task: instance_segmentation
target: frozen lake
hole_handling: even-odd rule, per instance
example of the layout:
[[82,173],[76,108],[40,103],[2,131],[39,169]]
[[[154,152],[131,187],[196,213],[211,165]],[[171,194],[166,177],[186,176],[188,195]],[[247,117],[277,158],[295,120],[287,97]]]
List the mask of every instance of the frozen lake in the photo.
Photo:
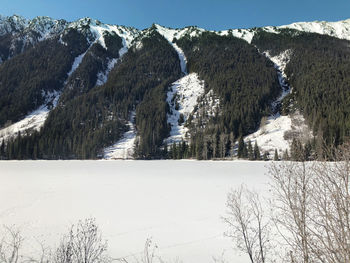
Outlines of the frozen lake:
[[0,163],[0,225],[15,225],[20,228],[22,234],[25,238],[25,249],[36,249],[34,244],[39,241],[54,247],[58,242],[61,236],[67,232],[69,226],[79,220],[91,217],[95,218],[103,233],[104,238],[108,240],[109,253],[113,258],[126,257],[132,258],[142,252],[146,239],[150,238],[159,246],[157,254],[167,261],[174,262],[178,257],[183,263],[213,262],[212,258],[220,256],[224,250],[227,261],[237,263],[250,262],[246,256],[239,256],[238,252],[234,251],[232,241],[223,235],[227,227],[220,217],[225,215],[225,204],[228,191],[244,183],[257,190],[267,192],[268,188],[267,169],[269,162],[229,161],[9,161]]

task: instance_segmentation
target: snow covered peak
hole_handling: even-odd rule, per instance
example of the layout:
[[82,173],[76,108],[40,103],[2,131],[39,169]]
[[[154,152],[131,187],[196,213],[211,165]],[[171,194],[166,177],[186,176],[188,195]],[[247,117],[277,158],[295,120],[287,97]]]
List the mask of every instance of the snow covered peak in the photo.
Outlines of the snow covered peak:
[[202,32],[206,31],[204,29],[193,26],[186,27],[181,29],[174,29],[162,26],[158,24],[154,24],[154,26],[159,33],[163,36],[170,42],[174,41],[172,40],[175,39],[179,39],[186,35],[188,35],[192,37],[199,36]]
[[85,17],[69,24],[68,28],[73,28],[84,34],[86,36],[89,43],[98,42],[104,47],[106,47],[104,40],[104,35],[107,33],[114,33],[123,39],[124,46],[129,47],[131,46],[131,42],[138,36],[140,35],[140,31],[134,28],[130,27],[114,25],[105,24],[97,20],[87,17]]
[[342,39],[350,40],[350,19],[341,21],[335,22],[318,21],[310,22],[300,22],[294,23],[287,25],[277,26],[268,26],[259,28],[243,29],[235,29],[218,32],[218,34],[222,35],[226,35],[231,34],[236,37],[246,40],[250,44],[255,34],[258,30],[262,30],[266,32],[274,33],[278,34],[281,29],[293,29],[304,32],[315,33],[326,35]]
[[10,33],[13,33],[18,32],[22,30],[28,25],[29,21],[23,17],[16,15],[14,15],[9,17],[5,16],[0,16],[0,36]]
[[279,28],[284,28],[295,29],[301,31],[313,33],[323,34],[342,39],[345,39],[350,40],[350,19],[345,20],[336,22],[317,21],[311,22],[300,22],[282,26],[278,27]]
[[29,22],[27,27],[24,31],[31,31],[36,33],[40,35],[39,40],[44,40],[51,37],[55,36],[61,33],[64,29],[67,26],[68,22],[64,20],[56,20],[49,17],[42,16],[38,16]]

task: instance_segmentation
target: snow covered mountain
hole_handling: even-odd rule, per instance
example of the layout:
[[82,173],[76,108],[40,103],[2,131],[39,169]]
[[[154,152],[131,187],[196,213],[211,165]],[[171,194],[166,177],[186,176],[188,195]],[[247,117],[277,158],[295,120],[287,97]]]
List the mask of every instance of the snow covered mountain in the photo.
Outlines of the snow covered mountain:
[[[135,156],[139,158],[164,158],[164,154],[171,158],[225,158],[237,153],[239,136],[244,136],[244,141],[258,142],[262,153],[269,153],[271,159],[275,149],[281,154],[290,149],[294,139],[300,139],[303,144],[309,143],[321,134],[325,140],[343,142],[348,133],[346,107],[341,105],[340,110],[327,101],[331,96],[324,90],[324,100],[317,100],[332,107],[321,114],[308,105],[321,95],[317,92],[325,88],[316,80],[336,73],[334,87],[342,87],[340,94],[346,94],[347,45],[341,41],[350,40],[350,19],[337,22],[303,22],[280,26],[272,26],[248,29],[232,29],[216,32],[192,26],[178,29],[169,28],[156,24],[144,30],[123,26],[106,24],[88,17],[72,22],[44,17],[37,17],[31,20],[15,15],[8,17],[0,16],[0,144],[3,149],[0,156],[7,154],[12,143],[25,144],[28,152],[41,152],[43,145],[56,145],[51,152],[34,156],[30,153],[29,158],[131,158]],[[324,68],[326,61],[331,61],[333,68],[338,68],[338,73],[300,70],[309,67]],[[333,51],[316,47],[313,57],[303,54],[314,43],[336,46]],[[153,113],[154,124],[145,122]],[[306,87],[313,88],[305,95],[301,95]],[[332,117],[338,111],[337,116],[345,116],[340,119]],[[17,158],[28,158],[25,153]]]

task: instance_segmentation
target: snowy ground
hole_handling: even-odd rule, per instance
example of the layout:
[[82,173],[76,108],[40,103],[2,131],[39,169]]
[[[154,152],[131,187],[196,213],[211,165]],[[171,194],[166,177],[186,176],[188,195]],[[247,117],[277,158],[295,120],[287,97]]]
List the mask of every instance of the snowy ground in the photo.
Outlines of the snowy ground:
[[225,251],[226,262],[249,263],[249,258],[233,250],[231,240],[223,235],[227,228],[221,219],[225,212],[226,193],[242,183],[268,194],[268,179],[266,175],[268,162],[226,161],[103,161],[9,161],[0,163],[0,225],[16,225],[20,228],[25,238],[24,247],[25,251],[35,251],[38,240],[54,247],[62,233],[66,233],[68,227],[80,219],[95,217],[109,243],[109,252],[114,258],[130,256],[142,252],[146,238],[152,237],[153,241],[159,245],[157,253],[169,262],[178,258],[184,263],[202,262],[213,262],[212,257],[218,257]]
[[130,119],[128,123],[129,130],[128,131],[124,133],[123,138],[121,139],[113,145],[109,147],[104,150],[104,159],[131,159],[133,158],[135,142],[137,134],[136,133],[135,125],[134,124],[135,112],[132,112]]

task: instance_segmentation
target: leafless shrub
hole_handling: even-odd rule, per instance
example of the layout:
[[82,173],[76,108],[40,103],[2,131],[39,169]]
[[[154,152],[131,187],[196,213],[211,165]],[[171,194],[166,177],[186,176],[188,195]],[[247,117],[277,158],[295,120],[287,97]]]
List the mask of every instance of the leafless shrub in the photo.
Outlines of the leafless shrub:
[[77,225],[71,227],[69,234],[63,237],[60,244],[55,253],[54,258],[54,263],[101,263],[110,262],[111,260],[107,255],[107,242],[102,239],[102,235],[94,219],[87,219],[83,221],[79,221]]

